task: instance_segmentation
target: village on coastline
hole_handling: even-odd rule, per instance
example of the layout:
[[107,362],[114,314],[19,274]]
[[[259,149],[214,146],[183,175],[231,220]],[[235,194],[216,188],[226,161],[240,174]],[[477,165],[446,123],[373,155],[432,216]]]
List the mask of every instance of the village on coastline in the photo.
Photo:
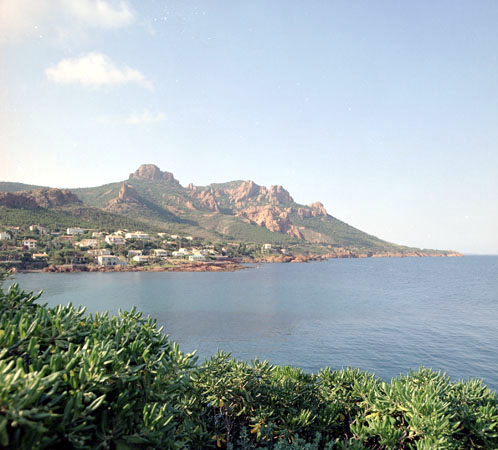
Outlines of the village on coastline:
[[235,270],[242,267],[238,264],[249,255],[253,257],[267,257],[271,255],[285,254],[288,250],[280,246],[268,243],[261,245],[229,242],[215,243],[191,236],[184,236],[162,232],[148,233],[141,231],[117,230],[111,233],[102,231],[77,227],[70,227],[64,230],[52,230],[39,225],[31,225],[27,229],[17,226],[12,226],[0,232],[0,266],[20,271],[70,272],[75,271],[119,271],[160,270]]
[[315,260],[321,261],[332,258],[403,257],[412,256],[461,256],[458,252],[432,253],[417,251],[391,252],[393,251],[368,252],[340,247],[309,247],[304,252],[302,247],[275,243],[251,243],[239,241],[227,241],[213,242],[199,237],[161,232],[132,231],[125,229],[112,231],[78,227],[52,228],[34,224],[28,227],[10,226],[0,230],[0,267],[22,272],[42,271],[51,272],[101,271],[99,272],[130,271],[232,271],[244,268],[243,263],[270,262],[305,262]]

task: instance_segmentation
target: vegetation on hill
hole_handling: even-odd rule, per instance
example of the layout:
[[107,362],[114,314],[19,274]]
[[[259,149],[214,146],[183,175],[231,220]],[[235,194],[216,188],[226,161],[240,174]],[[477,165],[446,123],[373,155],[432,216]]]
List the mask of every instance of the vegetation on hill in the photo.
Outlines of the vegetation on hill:
[[[202,186],[189,185],[184,188],[170,172],[164,172],[152,164],[141,165],[126,181],[88,188],[72,189],[73,193],[88,206],[146,224],[149,229],[160,229],[171,233],[180,232],[211,240],[230,240],[242,242],[285,244],[299,244],[303,246],[321,246],[322,250],[334,248],[339,248],[359,254],[394,253],[401,255],[418,253],[420,249],[408,248],[384,241],[355,228],[330,215],[319,201],[308,205],[298,204],[282,186],[260,186],[252,181],[233,181]],[[0,189],[17,191],[20,187],[33,189],[33,186],[10,183],[0,183]],[[438,250],[435,254],[448,254]],[[11,200],[12,195],[4,197]]]
[[326,368],[314,375],[296,368],[275,366],[262,361],[240,362],[221,352],[198,366],[194,356],[182,353],[156,326],[155,321],[133,310],[113,317],[106,314],[85,315],[84,310],[70,305],[51,308],[37,304],[38,295],[24,292],[15,283],[6,292],[0,291],[0,447],[12,449],[190,449],[228,448],[233,449],[365,449],[488,450],[498,448],[498,396],[476,380],[452,382],[445,376],[427,369],[421,369],[387,383],[366,372],[350,369],[335,371]]
[[0,182],[0,192],[9,192],[28,191],[35,190],[43,188],[45,188],[44,186],[40,186],[21,183],[13,182]]
[[[106,212],[98,209],[85,206],[71,206],[67,207],[55,209],[40,208],[32,210],[28,209],[10,208],[0,208],[0,226],[6,227],[16,225],[16,226],[25,227],[36,224],[52,229],[64,229],[68,227],[80,226],[87,228],[113,230],[124,228],[139,229],[144,227],[144,222],[131,218],[116,214]],[[155,230],[159,228],[147,223],[148,228]]]

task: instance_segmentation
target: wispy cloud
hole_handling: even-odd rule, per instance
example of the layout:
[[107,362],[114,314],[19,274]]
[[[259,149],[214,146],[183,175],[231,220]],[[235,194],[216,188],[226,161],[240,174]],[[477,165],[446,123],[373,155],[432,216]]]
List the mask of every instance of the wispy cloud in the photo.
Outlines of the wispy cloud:
[[14,41],[27,36],[36,36],[40,34],[56,36],[80,32],[85,29],[90,28],[112,29],[127,26],[136,21],[136,14],[126,0],[0,0],[0,43]]
[[142,113],[134,113],[125,119],[125,123],[129,125],[137,125],[147,123],[152,123],[164,121],[166,119],[166,115],[162,112],[153,113],[145,109]]
[[116,66],[114,62],[104,54],[95,52],[91,52],[76,58],[62,60],[57,65],[49,67],[45,71],[47,78],[53,82],[62,84],[79,83],[86,87],[117,86],[131,83],[135,83],[152,90],[153,84],[138,70],[125,66],[120,68]]

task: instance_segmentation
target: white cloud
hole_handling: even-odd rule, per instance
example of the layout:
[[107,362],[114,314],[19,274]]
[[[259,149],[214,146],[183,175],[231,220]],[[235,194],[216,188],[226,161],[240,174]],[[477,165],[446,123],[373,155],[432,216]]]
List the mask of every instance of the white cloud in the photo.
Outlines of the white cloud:
[[76,58],[62,60],[57,65],[49,67],[45,71],[47,78],[53,82],[62,84],[79,83],[87,87],[118,86],[130,83],[135,83],[152,90],[153,84],[140,71],[126,66],[118,68],[110,58],[103,54],[95,52],[91,52]]
[[65,36],[72,33],[78,33],[87,28],[94,28],[111,29],[129,25],[137,19],[134,11],[125,0],[0,0],[0,43],[14,41],[27,36],[37,36],[41,34],[51,37]]
[[125,119],[125,123],[129,125],[135,125],[147,123],[151,123],[164,121],[166,119],[166,115],[161,112],[153,113],[145,109],[142,113],[134,113]]

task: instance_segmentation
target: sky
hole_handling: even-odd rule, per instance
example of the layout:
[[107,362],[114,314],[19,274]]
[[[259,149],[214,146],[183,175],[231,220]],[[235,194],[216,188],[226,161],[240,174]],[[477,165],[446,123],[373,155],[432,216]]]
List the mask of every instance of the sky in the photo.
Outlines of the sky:
[[198,185],[248,178],[262,185],[282,184],[300,204],[321,201],[332,215],[364,231],[395,243],[426,248],[451,249],[469,253],[498,254],[498,4],[497,0],[344,1],[250,0],[175,1],[163,0],[0,0],[0,180],[67,188],[99,185],[123,180],[141,164],[150,162],[171,173],[185,186],[191,182]]

